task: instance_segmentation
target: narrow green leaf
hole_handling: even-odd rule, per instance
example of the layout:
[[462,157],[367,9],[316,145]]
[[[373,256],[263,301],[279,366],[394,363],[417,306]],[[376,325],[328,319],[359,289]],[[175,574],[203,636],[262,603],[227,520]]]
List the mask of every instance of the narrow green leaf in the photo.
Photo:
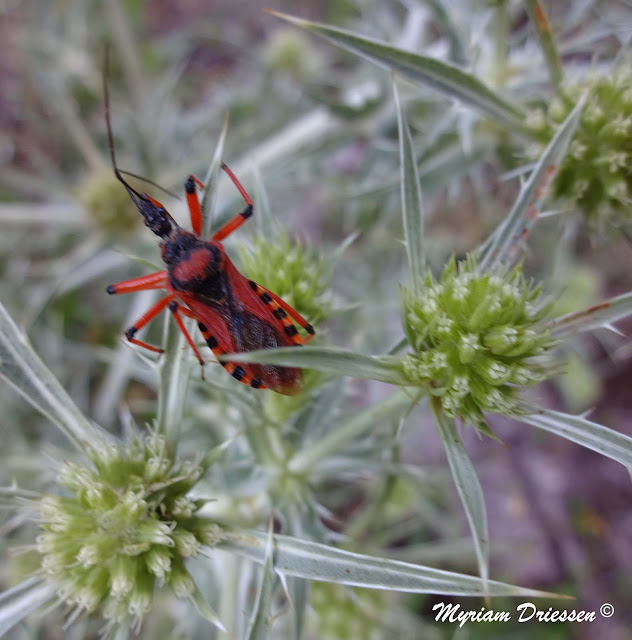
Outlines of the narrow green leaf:
[[202,616],[216,627],[223,632],[228,633],[219,616],[206,600],[196,584],[195,589],[189,599],[194,605],[198,611]]
[[213,221],[213,215],[215,208],[215,203],[219,189],[218,184],[221,173],[222,160],[229,120],[227,113],[222,127],[212,159],[203,182],[205,188],[203,194],[201,204],[203,222],[202,229],[202,238],[210,238]]
[[0,302],[0,376],[15,389],[41,413],[57,425],[64,434],[78,449],[82,450],[80,444],[84,441],[91,441],[97,434],[95,428],[75,404],[72,399],[61,386],[59,382],[34,351],[27,338],[19,329],[2,304]]
[[54,585],[45,582],[40,578],[32,577],[0,595],[0,637],[4,637],[7,632],[14,626],[24,620],[26,616],[53,600],[56,596],[56,590]]
[[269,528],[264,553],[264,557],[262,578],[254,608],[247,640],[265,640],[270,637],[270,630],[273,619],[272,611],[273,597],[273,591],[276,577],[274,565],[274,559],[273,528],[271,523]]
[[551,30],[551,26],[542,3],[537,0],[526,0],[526,6],[529,17],[537,33],[548,69],[552,85],[557,89],[559,89],[563,76],[562,66],[556,44]]
[[218,460],[240,435],[241,434],[237,434],[225,440],[218,445],[214,447],[207,452],[199,463],[202,468],[206,470],[207,469]]
[[[282,165],[287,162],[292,162],[292,158],[299,152],[312,144],[321,144],[332,136],[339,134],[344,124],[323,107],[319,107],[292,121],[288,122],[286,126],[271,136],[260,141],[252,146],[238,158],[230,161],[230,167],[237,176],[245,175],[251,171],[252,167],[268,167]],[[233,187],[222,181],[219,191],[220,197],[230,197],[235,192]]]
[[404,385],[408,383],[398,367],[399,359],[380,356],[370,356],[358,353],[354,351],[336,348],[316,347],[304,346],[306,347],[285,347],[277,349],[267,349],[235,354],[225,354],[221,357],[221,361],[228,361],[250,363],[273,364],[283,366],[313,369],[339,376],[349,376],[365,379],[372,379],[393,384]]
[[450,14],[447,4],[442,0],[427,0],[427,3],[433,12],[435,18],[442,29],[445,33],[446,38],[450,45],[450,57],[459,65],[467,66],[468,62],[467,48],[468,48],[460,28]]
[[[490,580],[487,585],[478,577],[387,559],[358,554],[317,543],[281,535],[275,535],[275,568],[278,572],[307,579],[368,588],[406,592],[466,596],[479,596],[488,594],[494,596],[545,597],[564,598],[568,597]],[[239,554],[259,563],[264,563],[267,533],[255,531],[232,532],[216,547]]]
[[271,14],[325,38],[331,42],[374,63],[392,70],[409,80],[433,87],[448,96],[471,105],[492,118],[502,120],[514,127],[522,127],[523,115],[519,109],[506,101],[477,78],[454,65],[394,47],[384,42],[364,37],[348,31],[323,24],[300,19],[274,11],[269,11]]
[[401,193],[404,231],[408,263],[413,289],[418,292],[422,287],[425,268],[425,260],[423,242],[423,213],[421,187],[412,138],[399,97],[395,82],[392,83],[398,118],[399,143],[401,172]]
[[522,421],[565,438],[621,463],[632,471],[632,438],[621,433],[612,430],[604,426],[576,416],[550,410],[541,410],[535,413],[520,417]]
[[487,585],[489,574],[489,536],[487,518],[483,492],[474,467],[460,438],[456,429],[455,419],[449,417],[431,401],[430,405],[433,410],[438,428],[446,453],[450,468],[468,520],[473,539],[483,586]]
[[20,503],[29,502],[37,503],[44,496],[39,492],[19,488],[16,486],[12,486],[10,487],[0,487],[0,506],[16,509]]
[[537,216],[552,181],[567,150],[579,121],[585,100],[581,99],[561,125],[548,145],[519,194],[509,214],[485,244],[481,252],[483,256],[480,266],[487,268],[506,259],[523,233],[531,228]]
[[261,174],[256,166],[253,170],[254,176],[254,203],[255,217],[258,231],[263,237],[269,241],[273,241],[278,237],[279,231],[279,226],[278,222],[272,215],[271,210],[264,183]]
[[555,337],[562,337],[611,325],[613,323],[632,314],[632,291],[603,302],[583,310],[571,313],[557,318],[553,324],[553,333]]
[[288,596],[290,599],[292,608],[291,612],[293,625],[293,636],[294,640],[300,640],[303,634],[305,623],[307,617],[308,611],[310,592],[310,582],[300,578],[290,578],[287,580],[288,586]]

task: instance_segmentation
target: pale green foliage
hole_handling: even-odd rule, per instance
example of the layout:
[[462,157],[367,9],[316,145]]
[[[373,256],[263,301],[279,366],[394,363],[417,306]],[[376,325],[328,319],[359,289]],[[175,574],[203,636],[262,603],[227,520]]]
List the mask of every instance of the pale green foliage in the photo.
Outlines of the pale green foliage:
[[468,422],[484,424],[483,411],[510,416],[522,413],[524,409],[521,398],[521,391],[544,380],[554,372],[547,354],[554,344],[545,322],[549,307],[540,298],[540,290],[526,283],[520,267],[500,270],[491,274],[480,271],[472,257],[458,264],[450,260],[437,282],[431,275],[426,275],[425,286],[417,293],[406,289],[403,294],[403,319],[405,331],[413,351],[402,360],[402,368],[410,383],[421,385],[431,394],[440,398],[442,407],[447,414]]
[[[602,227],[607,223],[622,226],[630,226],[630,204],[632,198],[632,77],[628,62],[621,63],[611,73],[590,73],[582,82],[568,81],[563,84],[559,95],[543,106],[532,111],[527,119],[535,135],[545,143],[583,95],[587,95],[587,100],[574,138],[553,185],[554,197],[573,204],[583,213],[591,224]],[[531,149],[536,155],[541,148],[535,145]]]
[[94,224],[106,235],[129,235],[137,229],[139,221],[138,212],[121,184],[109,168],[90,174],[81,185],[77,195]]
[[[590,420],[539,407],[538,382],[554,383],[561,349],[576,333],[608,326],[632,314],[632,294],[624,293],[589,310],[574,300],[564,317],[553,317],[545,295],[556,291],[530,235],[541,230],[540,212],[554,204],[545,186],[559,167],[552,194],[583,209],[590,219],[620,221],[629,211],[630,95],[628,72],[586,74],[594,56],[556,55],[557,32],[544,33],[551,86],[546,87],[542,54],[522,3],[374,3],[350,8],[352,31],[296,19],[260,40],[261,16],[244,12],[228,27],[200,5],[188,27],[145,37],[121,4],[41,2],[41,22],[20,32],[35,77],[31,89],[56,119],[57,156],[14,144],[29,160],[1,176],[12,188],[38,197],[1,208],[6,266],[0,309],[0,375],[13,388],[3,395],[6,439],[0,504],[15,513],[11,539],[28,551],[30,578],[20,584],[15,563],[5,562],[8,591],[0,595],[0,634],[23,622],[32,636],[80,639],[105,626],[109,638],[126,637],[134,627],[145,637],[214,637],[209,621],[231,638],[425,638],[420,603],[400,593],[532,598],[550,595],[488,579],[498,535],[488,526],[485,495],[456,420],[491,434],[493,415],[511,416],[631,467],[631,438]],[[255,219],[234,235],[237,243],[260,230],[235,261],[244,275],[276,293],[317,328],[316,345],[248,353],[243,360],[306,368],[304,392],[291,398],[241,385],[213,361],[192,320],[186,320],[207,364],[203,382],[190,349],[172,321],[161,334],[158,320],[141,337],[166,351],[151,355],[116,340],[152,303],[135,297],[107,298],[105,285],[161,267],[156,244],[109,168],[99,73],[103,38],[112,41],[111,116],[119,165],[180,194],[190,171],[203,178],[219,139],[204,193],[205,237],[244,206],[239,194],[218,169],[224,158],[255,202]],[[602,2],[603,23],[593,24],[590,1],[577,9],[569,29],[589,43],[616,21]],[[444,448],[447,465],[420,469],[422,438]],[[524,178],[505,183],[514,207],[488,188],[509,167]],[[51,625],[29,614],[57,603],[71,618]],[[159,196],[180,224],[188,228],[186,204]],[[300,242],[282,229],[317,229],[318,246]],[[569,259],[558,228],[550,243],[560,264]],[[150,17],[159,25],[172,17],[159,7]],[[515,166],[532,151],[535,169]],[[463,508],[451,509],[455,485]],[[471,533],[462,540],[464,511]],[[505,453],[492,440],[480,445]],[[566,78],[567,59],[578,67]],[[225,252],[235,259],[232,237]]]
[[320,71],[322,66],[321,53],[305,35],[294,29],[282,27],[275,30],[267,43],[263,54],[265,62],[276,73],[285,73],[297,81],[304,82],[309,82],[311,76]]
[[64,463],[57,481],[69,494],[44,496],[40,502],[40,525],[44,531],[37,539],[37,547],[45,574],[57,588],[61,600],[81,611],[91,613],[101,606],[104,617],[111,623],[125,622],[138,625],[152,607],[155,587],[166,584],[178,598],[191,598],[196,587],[184,564],[185,560],[196,556],[202,545],[213,544],[218,538],[218,526],[195,514],[205,501],[193,500],[187,495],[199,480],[204,470],[200,463],[172,460],[163,438],[152,432],[140,439],[132,439],[124,447],[104,440],[87,451],[93,466]]
[[314,637],[324,640],[346,640],[350,638],[362,638],[368,640],[377,640],[381,638],[389,616],[389,606],[387,594],[378,591],[358,590],[352,591],[335,584],[325,583],[314,583],[311,588],[310,601],[313,610],[316,615],[312,626],[315,628]]

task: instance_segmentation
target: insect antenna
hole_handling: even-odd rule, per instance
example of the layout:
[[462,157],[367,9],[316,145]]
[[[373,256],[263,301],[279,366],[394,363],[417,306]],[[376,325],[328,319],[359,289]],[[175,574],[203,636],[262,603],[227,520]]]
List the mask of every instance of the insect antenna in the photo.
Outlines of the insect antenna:
[[124,186],[140,213],[145,219],[145,223],[154,233],[162,238],[169,236],[177,225],[161,204],[149,196],[138,192],[124,179],[123,173],[141,179],[166,192],[163,188],[149,180],[136,175],[130,172],[122,171],[117,167],[111,122],[108,84],[109,62],[109,48],[107,44],[105,50],[103,77],[104,105],[108,140],[108,144],[113,171],[116,177]]
[[164,193],[178,200],[181,200],[180,196],[149,179],[132,172],[125,170],[118,169],[118,172],[144,182],[151,185],[160,190]]
[[110,48],[108,43],[105,48],[104,60],[103,81],[104,102],[105,116],[110,157],[114,173],[116,177],[124,186],[137,207],[141,208],[136,198],[143,200],[147,200],[144,197],[126,182],[117,166],[116,161],[113,137],[111,124],[109,95],[108,82],[109,66]]

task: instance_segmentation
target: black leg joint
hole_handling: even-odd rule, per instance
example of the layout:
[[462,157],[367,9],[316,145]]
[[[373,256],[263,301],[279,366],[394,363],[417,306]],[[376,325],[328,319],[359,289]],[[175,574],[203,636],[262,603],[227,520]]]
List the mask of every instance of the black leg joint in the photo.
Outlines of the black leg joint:
[[174,301],[170,302],[168,307],[171,312],[175,312],[178,308],[178,302]]
[[191,194],[195,193],[196,189],[195,181],[194,180],[192,175],[190,175],[187,180],[185,184],[185,187],[186,193]]
[[253,212],[253,205],[249,204],[246,208],[241,214],[241,216],[245,219],[247,219],[252,216]]
[[286,336],[291,337],[295,336],[299,333],[294,325],[287,325],[285,326],[284,327],[284,332]]
[[114,294],[115,294],[115,289],[114,285],[110,285],[106,288],[106,292],[111,295]]
[[137,328],[133,326],[126,331],[125,335],[128,340],[130,340],[133,338],[137,331]]

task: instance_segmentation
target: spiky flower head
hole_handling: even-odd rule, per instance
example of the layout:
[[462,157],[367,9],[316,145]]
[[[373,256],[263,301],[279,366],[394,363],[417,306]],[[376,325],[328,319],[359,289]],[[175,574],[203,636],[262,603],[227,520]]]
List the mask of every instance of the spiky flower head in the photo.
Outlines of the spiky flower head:
[[304,34],[288,27],[282,27],[275,30],[270,36],[263,52],[264,62],[275,72],[282,72],[298,82],[308,80],[319,72],[323,66],[321,53]]
[[48,495],[40,503],[40,525],[44,532],[36,539],[45,575],[57,586],[60,599],[75,609],[77,614],[95,612],[99,607],[110,624],[130,622],[138,626],[152,606],[155,587],[166,584],[177,597],[190,598],[197,589],[185,566],[185,560],[196,555],[202,545],[216,543],[217,526],[195,515],[204,502],[191,499],[187,494],[200,478],[203,470],[200,465],[188,462],[177,463],[172,460],[162,437],[152,433],[142,439],[134,439],[124,447],[102,441],[88,450],[93,466],[85,467],[69,462],[64,464],[59,475],[59,483],[69,492],[65,495]]
[[429,273],[422,291],[403,290],[403,323],[412,351],[402,361],[403,372],[412,384],[424,386],[431,395],[440,398],[442,407],[446,413],[487,431],[483,411],[510,416],[518,415],[525,410],[520,391],[542,381],[555,372],[551,358],[547,354],[554,344],[546,323],[550,305],[542,303],[539,288],[530,286],[526,281],[519,266],[490,273],[482,273],[473,257],[461,263],[450,262],[437,282]]
[[141,220],[137,210],[123,186],[116,178],[111,170],[94,172],[86,178],[80,189],[78,195],[81,202],[84,206],[91,221],[107,235],[124,235],[133,231]]
[[244,273],[261,285],[275,293],[315,327],[327,317],[330,307],[330,302],[325,296],[331,280],[330,269],[327,269],[323,258],[317,255],[310,246],[303,246],[299,241],[291,241],[287,233],[280,231],[272,242],[261,236],[254,237],[250,246],[240,250],[241,263]]
[[557,128],[567,117],[582,95],[587,94],[587,99],[577,130],[552,186],[552,192],[555,197],[571,202],[583,213],[591,224],[613,223],[628,226],[632,223],[629,204],[632,199],[632,75],[628,64],[621,66],[612,73],[596,75],[580,83],[568,84],[562,88],[560,96],[530,114],[528,122],[533,132],[542,144],[533,147],[534,158],[538,156]]

